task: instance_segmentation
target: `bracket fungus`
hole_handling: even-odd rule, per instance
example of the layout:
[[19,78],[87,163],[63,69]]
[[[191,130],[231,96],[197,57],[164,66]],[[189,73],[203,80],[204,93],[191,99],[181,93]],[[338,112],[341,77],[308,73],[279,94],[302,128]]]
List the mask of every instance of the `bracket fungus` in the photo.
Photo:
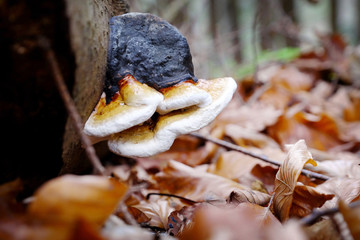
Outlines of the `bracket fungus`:
[[84,127],[84,132],[96,142],[106,140],[111,151],[119,155],[128,156],[144,157],[168,150],[177,136],[195,131],[209,124],[218,115],[231,99],[237,87],[236,82],[231,78],[221,78],[210,80],[197,79],[194,75],[192,60],[189,47],[186,39],[176,28],[160,18],[150,14],[140,13],[130,13],[110,18],[110,31],[106,78],[104,92]]

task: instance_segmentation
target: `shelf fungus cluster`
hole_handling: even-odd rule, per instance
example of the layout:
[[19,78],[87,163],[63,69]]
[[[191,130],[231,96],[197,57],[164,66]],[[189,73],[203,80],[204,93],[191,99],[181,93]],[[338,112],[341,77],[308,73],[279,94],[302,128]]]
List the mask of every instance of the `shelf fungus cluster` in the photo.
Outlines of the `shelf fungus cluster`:
[[144,157],[168,150],[177,136],[195,131],[207,125],[218,115],[231,99],[237,86],[233,78],[221,78],[210,80],[197,79],[194,75],[192,60],[188,44],[184,36],[174,27],[165,21],[151,14],[135,13],[131,13],[113,17],[110,21],[110,31],[106,78],[104,92],[94,110],[85,124],[84,132],[92,138],[94,142],[106,140],[111,151],[119,155],[128,156]]

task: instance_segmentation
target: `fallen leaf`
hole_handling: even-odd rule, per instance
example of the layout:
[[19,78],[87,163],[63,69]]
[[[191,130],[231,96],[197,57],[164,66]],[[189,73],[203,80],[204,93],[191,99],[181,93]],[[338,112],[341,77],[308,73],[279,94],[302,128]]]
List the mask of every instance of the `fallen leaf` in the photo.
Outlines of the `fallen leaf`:
[[227,151],[222,153],[214,164],[209,165],[208,172],[214,174],[236,181],[236,179],[240,177],[245,174],[249,173],[254,166],[258,164],[265,165],[264,162],[239,152],[233,151]]
[[328,160],[324,161],[321,161],[317,162],[317,164],[316,168],[311,167],[308,169],[313,170],[328,176],[330,177],[334,177],[359,178],[360,176],[360,168],[359,164],[360,162],[356,161],[348,160]]
[[104,240],[104,239],[100,234],[100,233],[96,227],[95,226],[84,220],[80,219],[75,223],[74,229],[71,234],[71,237],[70,235],[69,240],[76,240],[80,239],[93,240]]
[[271,105],[267,105],[260,102],[256,102],[252,104],[245,104],[238,99],[234,98],[223,111],[215,120],[213,124],[221,126],[225,126],[229,124],[233,124],[238,125],[244,128],[254,130],[259,132],[263,130],[268,126],[275,124],[280,116],[282,115],[283,111],[278,109]]
[[182,232],[185,226],[186,226],[192,222],[193,215],[195,210],[198,206],[200,204],[195,204],[191,206],[185,206],[179,210],[176,210],[172,212],[169,216],[168,221],[169,231],[171,235],[176,236]]
[[231,192],[236,191],[242,192],[249,197],[247,199],[253,199],[255,203],[263,205],[267,203],[270,199],[269,195],[258,191],[254,191],[229,179],[205,172],[198,171],[195,169],[178,162],[170,160],[166,168],[162,171],[155,175],[155,180],[157,181],[160,192],[166,192],[200,202],[201,201],[209,201],[218,200],[223,201],[230,196]]
[[[138,158],[139,161],[141,161],[142,165],[146,165],[150,161],[148,160],[157,162],[158,167],[161,163],[165,163],[161,165],[163,165],[170,159],[175,160],[181,162],[190,166],[196,166],[207,162],[215,155],[217,150],[218,150],[219,146],[213,143],[209,142],[205,142],[205,143],[194,137],[184,135],[176,139],[172,147],[167,151],[148,158]],[[219,139],[221,139],[225,136],[223,127],[216,127],[212,128],[213,129],[207,128],[209,136]]]
[[259,205],[264,205],[268,203],[269,201],[267,193],[266,195],[255,194],[254,191],[250,190],[247,190],[237,191],[236,190],[232,192],[226,202],[237,205],[241,203],[245,203],[247,202],[252,203],[256,203]]
[[148,202],[150,201],[143,201],[136,205],[131,206],[132,210],[134,208],[138,210],[143,214],[147,217],[146,218],[142,218],[138,215],[133,213],[136,219],[139,223],[143,223],[145,222],[151,226],[158,227],[163,229],[167,229],[168,227],[168,218],[171,213],[175,210],[167,200],[161,199],[157,199],[159,200]]
[[[310,163],[315,166],[316,164],[307,148],[304,140],[300,140],[293,145],[289,146],[288,154],[286,158],[279,169],[278,173],[276,174],[274,192],[275,192],[273,204],[275,213],[281,221],[286,221],[296,210],[296,214],[301,216],[309,212],[313,208],[323,204],[330,196],[318,193],[315,189],[305,186],[297,184],[298,179],[305,164]],[[301,200],[297,200],[298,196],[302,196]],[[316,199],[313,203],[311,202]]]
[[250,146],[261,148],[271,147],[274,148],[279,148],[279,145],[271,138],[264,134],[258,132],[254,130],[245,128],[238,125],[233,124],[230,124],[226,125],[225,130],[226,136],[230,137],[236,144],[243,147]]
[[287,113],[291,113],[280,117],[278,122],[274,125],[268,128],[268,134],[280,143],[280,144],[293,143],[300,139],[305,139],[309,147],[321,150],[327,150],[332,148],[341,144],[342,142],[339,138],[339,132],[337,124],[335,120],[331,117],[324,113],[320,115],[309,114],[302,111],[289,112],[292,110],[290,108]]
[[267,166],[255,165],[253,169],[251,170],[251,174],[258,179],[262,183],[266,190],[266,192],[272,192],[274,188],[275,178],[278,169],[277,167]]
[[23,183],[19,178],[14,180],[0,185],[0,219],[4,218],[5,219],[10,217],[14,217],[13,215],[17,212],[23,212],[23,207],[17,200],[17,196],[23,189]]
[[51,180],[47,182],[37,190],[34,196],[34,200],[29,206],[28,211],[34,218],[49,222],[72,224],[80,219],[88,221],[88,222],[101,225],[115,209],[118,203],[125,193],[127,188],[124,184],[107,177],[86,175],[86,176],[65,175]]
[[303,227],[303,229],[305,233],[309,240],[325,240],[323,239],[332,240],[337,240],[341,239],[336,227],[333,222],[332,219],[324,219],[310,226]]
[[313,187],[307,186],[302,184],[298,182],[293,193],[291,206],[289,216],[294,217],[304,217],[311,213],[314,208],[318,208],[322,206],[326,201],[331,200],[334,196],[333,194],[319,191],[319,190]]
[[[273,215],[269,209],[264,207],[249,203],[243,203],[234,208],[217,207],[207,204],[200,205],[195,211],[194,216],[192,220],[192,224],[188,224],[178,236],[181,239],[263,239],[281,239],[285,239],[289,237],[289,233],[284,235],[284,230],[280,223]],[[271,230],[271,235],[268,234]]]
[[337,178],[332,178],[321,184],[316,187],[319,191],[325,192],[329,194],[333,194],[337,197],[329,201],[328,201],[324,204],[323,209],[328,208],[336,207],[339,199],[343,201],[348,204],[349,203],[358,200],[360,200],[360,179],[346,178],[339,178],[335,177]]
[[103,237],[106,239],[111,240],[127,240],[132,239],[139,240],[137,239],[146,240],[153,240],[154,238],[154,234],[146,229],[139,226],[133,225],[129,225],[127,224],[119,218],[113,215],[106,221],[106,222],[104,227],[101,232]]
[[345,223],[346,221],[347,226],[350,231],[353,238],[354,239],[360,239],[360,209],[359,207],[351,209],[345,202],[340,199],[339,204],[339,210],[343,216]]

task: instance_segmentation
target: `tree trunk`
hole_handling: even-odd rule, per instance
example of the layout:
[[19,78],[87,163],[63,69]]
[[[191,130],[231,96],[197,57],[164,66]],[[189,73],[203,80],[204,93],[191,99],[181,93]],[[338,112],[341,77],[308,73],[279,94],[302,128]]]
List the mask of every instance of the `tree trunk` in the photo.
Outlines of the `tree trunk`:
[[[108,42],[108,35],[109,29],[108,25],[109,19],[113,16],[125,13],[127,9],[127,5],[124,0],[105,0],[101,1],[93,0],[66,0],[67,8],[67,14],[69,18],[71,44],[74,54],[76,63],[75,82],[73,89],[73,97],[78,110],[84,122],[85,122],[99,99],[102,92],[105,78],[106,62]],[[78,134],[74,130],[72,122],[68,119],[65,130],[63,145],[63,158],[64,164],[61,173],[80,173],[87,169],[89,165],[80,142]]]

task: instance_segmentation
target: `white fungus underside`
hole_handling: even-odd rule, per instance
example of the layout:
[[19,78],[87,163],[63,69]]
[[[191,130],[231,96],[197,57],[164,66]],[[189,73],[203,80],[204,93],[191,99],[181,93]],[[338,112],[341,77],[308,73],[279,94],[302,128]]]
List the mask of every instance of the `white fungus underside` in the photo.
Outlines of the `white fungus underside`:
[[[96,114],[96,110],[91,114],[88,120],[85,124],[84,129],[84,133],[90,136],[102,138],[110,135],[116,133],[123,131],[141,123],[149,119],[155,112],[158,105],[163,99],[162,94],[153,94],[151,97],[147,96],[145,97],[148,99],[147,104],[148,105],[128,106],[126,113],[117,114],[109,118],[105,119],[101,121],[94,121],[94,115]],[[101,97],[105,97],[104,95]]]
[[212,100],[211,96],[205,91],[194,86],[194,87],[189,88],[184,95],[177,95],[170,98],[165,98],[158,106],[156,111],[160,114],[165,114],[175,110],[181,109],[192,106],[196,106],[203,107],[207,105],[211,104]]
[[130,141],[126,141],[128,136],[121,136],[121,133],[112,136],[108,142],[108,145],[111,151],[119,155],[128,156],[147,157],[169,149],[178,135],[190,133],[208,125],[223,109],[230,101],[237,86],[235,81],[231,78],[222,78],[223,84],[224,84],[217,98],[213,98],[211,104],[200,108],[194,113],[186,118],[170,123],[159,129],[155,133],[153,138],[135,143],[128,139]]

